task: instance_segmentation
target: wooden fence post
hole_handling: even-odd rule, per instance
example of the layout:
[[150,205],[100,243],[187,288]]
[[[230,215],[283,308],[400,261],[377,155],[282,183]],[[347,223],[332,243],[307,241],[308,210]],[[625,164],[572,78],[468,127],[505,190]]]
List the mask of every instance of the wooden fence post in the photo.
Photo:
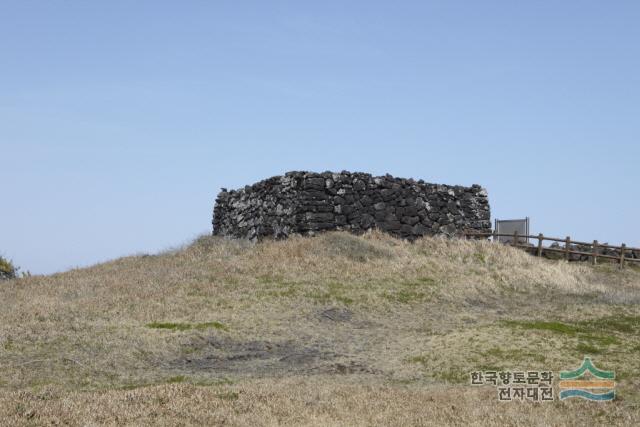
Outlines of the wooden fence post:
[[624,243],[621,245],[620,258],[620,268],[624,268],[625,262],[625,256],[626,246]]
[[570,245],[571,241],[569,236],[567,236],[565,242],[565,260],[568,261],[569,261],[570,257]]
[[518,233],[517,229],[514,233],[514,239],[512,243],[512,244],[515,248],[518,244]]
[[591,261],[593,266],[597,264],[597,255],[598,241],[596,240],[594,240],[593,244],[592,253],[593,253]]
[[497,231],[494,229],[492,233],[492,242],[495,243],[497,242],[497,235],[496,237]]
[[542,256],[543,248],[543,241],[544,237],[542,233],[541,232],[538,236],[539,243],[538,241],[538,243],[537,256],[540,257]]

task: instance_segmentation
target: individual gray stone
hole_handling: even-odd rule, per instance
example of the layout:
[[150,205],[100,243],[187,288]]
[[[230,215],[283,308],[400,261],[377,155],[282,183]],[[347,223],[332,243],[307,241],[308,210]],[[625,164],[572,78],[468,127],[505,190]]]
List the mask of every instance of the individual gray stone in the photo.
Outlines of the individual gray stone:
[[406,237],[412,234],[412,226],[407,224],[402,224],[400,228],[400,233],[404,236],[402,237]]
[[304,182],[304,188],[306,189],[317,190],[323,190],[325,187],[325,180],[321,177],[314,177],[310,178],[307,178]]
[[417,224],[420,220],[420,218],[416,216],[415,217],[411,217],[405,216],[403,217],[402,218],[402,222],[406,224],[413,225]]
[[426,234],[428,230],[425,226],[419,223],[412,227],[411,233],[416,236],[421,236]]
[[307,221],[316,222],[328,222],[334,220],[334,215],[330,213],[317,213],[307,212],[306,217]]

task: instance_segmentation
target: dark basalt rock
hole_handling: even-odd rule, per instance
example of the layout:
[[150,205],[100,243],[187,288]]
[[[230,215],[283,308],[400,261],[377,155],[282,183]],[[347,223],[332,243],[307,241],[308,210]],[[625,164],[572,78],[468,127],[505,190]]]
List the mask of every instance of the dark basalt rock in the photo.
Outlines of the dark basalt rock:
[[478,185],[468,187],[431,184],[411,179],[395,178],[389,175],[375,177],[369,174],[343,171],[339,173],[288,172],[283,176],[275,176],[239,190],[229,191],[223,188],[216,199],[213,221],[213,234],[239,238],[257,239],[268,236],[282,238],[295,233],[311,235],[319,231],[330,230],[344,230],[360,233],[372,228],[378,228],[398,237],[412,240],[422,236],[438,234],[454,235],[466,230],[491,231],[490,212],[487,191]]

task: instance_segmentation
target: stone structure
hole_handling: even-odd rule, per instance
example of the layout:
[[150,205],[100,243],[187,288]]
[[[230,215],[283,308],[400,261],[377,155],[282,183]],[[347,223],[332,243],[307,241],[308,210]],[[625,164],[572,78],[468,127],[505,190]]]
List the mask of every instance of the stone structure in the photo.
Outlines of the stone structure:
[[438,234],[455,235],[466,229],[481,231],[491,230],[490,211],[486,190],[477,185],[469,187],[430,184],[420,180],[395,178],[389,175],[375,177],[369,174],[344,172],[338,173],[289,172],[284,175],[270,178],[239,190],[228,191],[223,188],[216,200],[213,219],[213,234],[241,238],[256,239],[266,236],[279,238],[294,234],[311,234],[325,230],[346,230],[357,233],[376,227],[398,237],[412,240],[421,236]]

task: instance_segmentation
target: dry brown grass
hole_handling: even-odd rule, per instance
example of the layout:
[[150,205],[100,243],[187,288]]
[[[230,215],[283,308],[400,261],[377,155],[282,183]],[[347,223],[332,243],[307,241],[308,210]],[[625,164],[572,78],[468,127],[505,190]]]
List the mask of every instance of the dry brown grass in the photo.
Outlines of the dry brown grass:
[[577,402],[541,404],[499,404],[492,393],[485,390],[444,386],[426,386],[414,387],[377,384],[353,384],[333,378],[318,377],[312,378],[288,377],[284,378],[249,380],[240,385],[220,387],[198,387],[191,385],[162,385],[127,391],[85,392],[63,392],[49,388],[36,392],[13,392],[0,396],[0,416],[7,425],[53,424],[58,425],[68,423],[87,425],[230,425],[268,426],[273,425],[317,426],[338,425],[360,426],[371,425],[433,426],[452,425],[529,425],[538,426],[561,425],[579,426],[617,422],[622,425],[637,425],[639,419],[636,413],[630,413],[620,401],[606,406]]
[[[0,284],[0,299],[5,307],[0,313],[0,421],[6,424],[64,422],[75,424],[289,424],[456,424],[477,423],[580,424],[589,417],[621,425],[640,420],[640,367],[635,359],[640,346],[640,271],[536,259],[512,248],[487,243],[426,238],[412,244],[375,232],[359,237],[338,233],[257,244],[204,237],[183,248],[157,255],[130,257],[50,276],[34,276]],[[579,363],[586,351],[606,368],[617,370],[620,400],[608,405],[573,403],[497,405],[493,391],[466,386],[468,372],[486,367],[562,370]]]

